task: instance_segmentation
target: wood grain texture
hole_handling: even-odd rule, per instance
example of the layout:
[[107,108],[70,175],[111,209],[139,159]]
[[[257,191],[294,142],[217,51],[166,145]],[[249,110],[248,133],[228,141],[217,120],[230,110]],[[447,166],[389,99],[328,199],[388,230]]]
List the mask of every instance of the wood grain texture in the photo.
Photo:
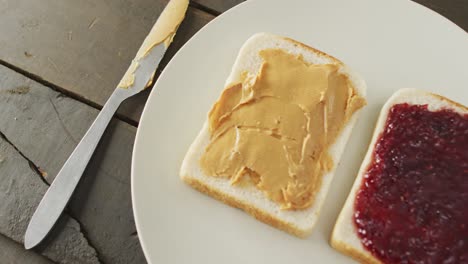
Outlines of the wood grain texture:
[[53,262],[46,258],[32,251],[28,251],[24,249],[23,245],[20,244],[0,234],[0,259],[2,263],[15,264],[22,264],[26,263],[35,264],[52,264]]
[[[130,172],[131,156],[136,128],[114,118],[107,130],[79,184],[68,207],[68,213],[78,220],[88,239],[98,252],[100,260],[106,263],[143,263],[144,259],[135,230],[131,205],[130,184]],[[0,65],[0,130],[13,145],[30,160],[48,182],[51,182],[65,161],[97,115],[97,110],[65,96]],[[29,206],[29,213],[37,205],[46,188],[37,175],[29,181],[23,180],[22,184],[32,184],[35,180],[43,185],[38,193],[19,188],[11,192],[16,200],[22,201],[32,195],[37,195],[34,201],[25,200],[24,204]],[[29,175],[19,169],[25,161],[18,158],[2,168],[7,168],[9,171],[0,171],[0,177],[16,171],[20,174]],[[0,215],[15,217],[8,210],[2,207],[3,203],[0,203]],[[15,235],[15,239],[21,239],[24,234],[24,229]],[[7,188],[8,182],[0,182],[0,188]],[[68,254],[66,250],[61,249],[62,254]],[[27,161],[26,168],[32,173]],[[27,218],[20,223],[27,224]],[[10,237],[12,233],[4,233]],[[14,224],[16,220],[10,220]]]
[[[70,92],[99,105],[103,105],[118,82],[145,36],[161,11],[167,0],[154,1],[150,0],[140,0],[136,1],[124,0],[75,1],[71,0],[60,1],[46,0],[42,1],[20,0],[7,0],[0,3],[0,59],[65,89]],[[195,33],[204,25],[211,20],[214,16],[194,8],[189,8],[186,19],[181,26],[173,44],[161,64],[161,70],[174,53]],[[468,29],[467,0],[416,0],[446,16],[466,30]],[[118,113],[134,121],[138,120],[149,92],[146,91],[124,103]],[[192,0],[217,12],[222,12],[243,1],[241,0]]]
[[[31,168],[30,163],[3,136],[0,139],[0,234],[7,236],[18,243],[23,244],[25,231],[33,213],[47,189],[47,185],[41,180],[37,172]],[[95,252],[81,232],[79,223],[65,214],[57,224],[57,228],[51,232],[47,239],[46,243],[42,244],[40,248],[34,249],[55,262],[70,264],[77,263],[95,264],[99,263]],[[5,263],[1,259],[0,263]]]
[[[108,0],[82,1],[66,0],[62,1],[48,0],[35,1],[27,0],[5,0],[0,2],[0,59],[26,71],[96,104],[103,105],[114,89],[127,68],[139,47],[168,0]],[[168,57],[174,54],[178,48],[213,17],[190,7],[186,19],[180,28]],[[121,114],[137,122],[142,109],[147,93],[128,101],[120,111]],[[166,57],[161,67],[168,61]]]
[[[47,0],[0,0],[0,59],[54,84],[73,94],[100,105],[104,103],[125,71],[139,46],[168,0],[87,0],[81,1],[65,0],[61,1]],[[29,163],[13,146],[17,148],[38,167],[45,178],[50,182],[81,138],[97,114],[97,110],[78,102],[0,66],[0,132],[4,133],[13,144],[0,140],[0,232],[21,242],[26,222],[25,212],[30,214],[38,199],[45,190],[45,186],[31,168]],[[103,263],[145,263],[138,241],[131,209],[130,186],[130,166],[135,128],[119,121],[113,120],[89,166],[68,208],[68,212],[80,221],[88,239],[98,252]],[[199,4],[214,14],[225,11],[244,0],[191,0],[195,3],[190,8],[158,72],[185,42],[215,16],[196,8]],[[468,31],[468,0],[415,0],[446,17]],[[119,110],[120,114],[134,121],[138,121],[149,91],[145,92],[125,102]],[[51,241],[48,245],[53,247],[55,256],[42,249],[42,253],[57,261],[62,257],[57,253],[70,255],[67,248],[63,249],[63,243],[55,244]],[[78,223],[64,218],[62,222],[72,221],[71,229],[63,231],[63,224],[54,232],[55,236],[76,236],[69,233],[80,234]],[[0,241],[0,260],[8,259],[1,253],[9,247]],[[25,255],[23,263],[33,263],[34,257]]]
[[194,2],[205,7],[214,11],[220,13],[224,12],[238,4],[243,2],[246,0],[191,0]]

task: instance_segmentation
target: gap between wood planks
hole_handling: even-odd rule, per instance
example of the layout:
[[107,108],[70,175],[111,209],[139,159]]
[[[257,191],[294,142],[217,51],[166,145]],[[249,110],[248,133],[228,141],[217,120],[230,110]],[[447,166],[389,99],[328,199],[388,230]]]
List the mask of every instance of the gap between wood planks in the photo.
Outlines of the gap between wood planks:
[[[44,79],[41,77],[32,73],[28,72],[9,63],[2,60],[0,60],[0,65],[1,65],[22,75],[34,81],[63,95],[71,98],[93,108],[100,110],[102,109],[102,106],[87,99],[80,95],[71,92]],[[137,127],[139,123],[118,113],[115,113],[114,117],[121,121],[129,124],[132,126]]]
[[[103,106],[88,99],[81,95],[71,92],[68,90],[47,80],[40,76],[22,69],[14,65],[0,59],[0,65],[1,65],[23,76],[59,93],[59,95],[66,96],[72,99],[95,109],[101,110]],[[45,179],[43,170],[38,166],[15,146],[6,136],[6,135],[0,131],[0,137],[2,138],[10,145],[28,162],[29,166],[41,180],[45,184],[50,187],[50,185]],[[100,254],[89,237],[84,225],[66,209],[65,212],[80,225],[80,230],[90,247],[94,248],[96,252],[96,257],[100,263],[104,263],[101,258]],[[190,6],[201,11],[214,16],[217,16],[221,13],[198,3],[190,2]],[[135,127],[138,127],[138,122],[131,119],[120,114],[116,113],[115,118],[128,124]],[[137,237],[138,235],[136,231],[130,234],[131,237]],[[155,81],[162,71],[158,70],[157,69]],[[89,25],[92,27],[94,21]],[[152,87],[154,83],[150,86]]]
[[64,213],[68,214],[69,217],[73,219],[78,223],[80,227],[80,231],[88,243],[88,245],[94,249],[96,253],[96,257],[99,263],[104,264],[106,263],[101,259],[100,254],[96,247],[95,247],[93,242],[89,239],[88,232],[89,231],[85,230],[85,227],[78,218],[74,216],[70,210],[66,207],[65,206]]
[[43,176],[43,173],[39,166],[38,166],[15,146],[6,136],[1,130],[0,133],[0,137],[13,147],[18,153],[19,155],[25,159],[28,163],[30,168],[38,175],[42,182],[48,186],[50,186]]
[[218,16],[222,13],[199,3],[192,1],[190,1],[188,5],[194,8],[198,9],[214,16]]
[[[41,180],[45,185],[50,186],[50,185],[45,179],[42,171],[39,166],[38,166],[30,159],[15,146],[6,136],[1,130],[0,132],[0,138],[1,138],[15,150],[18,154],[28,162],[29,166],[33,171]],[[65,208],[64,212],[69,215],[69,217],[76,221],[79,224],[81,233],[90,247],[94,249],[96,253],[96,257],[99,262],[100,263],[104,263],[101,259],[98,251],[91,240],[89,239],[87,229],[86,231],[84,226],[76,217],[72,215],[70,211]],[[55,262],[49,258],[48,257],[41,254],[43,256],[52,262]]]
[[[91,107],[96,109],[101,110],[103,106],[92,101],[78,94],[71,92],[68,90],[55,84],[48,81],[37,75],[26,71],[20,68],[5,61],[0,59],[0,65],[8,68],[18,73],[51,89],[73,99]],[[221,13],[217,11],[196,2],[190,1],[188,5],[203,12],[216,16],[220,15]],[[138,127],[138,122],[133,120],[130,118],[118,113],[115,113],[114,117],[134,127]],[[159,76],[161,72],[160,70],[156,70],[155,79],[154,77],[153,82],[149,87],[151,90],[155,82]]]

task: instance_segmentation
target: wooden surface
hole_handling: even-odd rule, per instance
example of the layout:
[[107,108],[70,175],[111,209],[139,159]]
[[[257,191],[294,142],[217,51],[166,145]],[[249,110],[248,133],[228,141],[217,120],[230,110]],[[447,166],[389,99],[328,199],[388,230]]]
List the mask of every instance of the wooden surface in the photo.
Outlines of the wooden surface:
[[[51,0],[32,1],[28,0],[7,0],[1,2],[0,21],[0,60],[23,70],[58,87],[64,92],[72,94],[80,99],[97,106],[102,106],[115,88],[162,9],[167,1],[143,0],[113,0],[80,1],[68,0],[59,1]],[[187,15],[165,59],[160,66],[161,70],[168,60],[192,35],[213,18],[212,15],[190,7]],[[118,112],[128,118],[138,121],[148,93],[129,99]]]
[[2,247],[0,251],[0,258],[4,263],[15,264],[31,263],[42,264],[52,264],[53,262],[44,257],[37,254],[31,251],[27,251],[25,252],[22,245],[13,241],[10,239],[0,234],[0,244]]
[[[35,165],[28,160],[22,151],[14,145],[6,135],[2,131],[0,138],[0,234],[8,237],[18,243],[23,243],[24,232],[35,208],[47,189],[47,186],[41,177],[41,174]],[[56,229],[44,244],[37,251],[52,260],[62,263],[71,263],[75,262],[86,263],[98,263],[95,250],[88,242],[80,230],[80,226],[76,219],[70,218],[69,215],[64,215],[59,222]],[[10,75],[11,70],[0,67],[0,81],[1,85],[0,94],[0,105],[2,114],[10,110],[7,105],[14,105],[10,112],[14,112],[16,107],[22,108],[23,106],[12,103],[16,97],[22,96],[27,90],[21,86],[10,88],[9,83],[16,82],[21,85],[23,77],[14,74]],[[17,121],[13,116],[2,115],[2,121],[6,119]],[[10,120],[10,126],[13,126]],[[2,128],[6,127],[2,124]]]
[[[0,131],[19,152],[26,157],[47,182],[50,183],[98,113],[96,109],[79,102],[27,78],[4,67],[0,67],[0,111],[2,115],[0,122]],[[81,227],[89,241],[100,254],[100,258],[107,263],[131,263],[135,260],[143,261],[143,256],[137,240],[131,209],[130,188],[129,180],[131,156],[136,128],[122,121],[114,120],[107,131],[70,203],[69,214],[81,223]]]
[[[132,147],[138,121],[148,94],[148,90],[124,103],[105,134],[68,207],[65,215],[46,242],[34,251],[25,251],[21,246],[25,228],[31,214],[47,187],[81,138],[116,85],[149,29],[157,18],[167,0],[87,0],[83,1],[65,0],[0,0],[0,202],[0,263],[124,263],[146,263],[139,244],[131,209],[130,188],[130,168]],[[218,15],[244,0],[192,0],[188,13],[162,63],[159,72],[180,47],[205,24]],[[420,3],[444,15],[468,31],[468,0],[416,0]]]
[[201,6],[201,8],[206,8],[209,13],[210,11],[215,14],[219,14],[226,11],[236,5],[240,3],[246,1],[244,0],[194,0],[192,1]]

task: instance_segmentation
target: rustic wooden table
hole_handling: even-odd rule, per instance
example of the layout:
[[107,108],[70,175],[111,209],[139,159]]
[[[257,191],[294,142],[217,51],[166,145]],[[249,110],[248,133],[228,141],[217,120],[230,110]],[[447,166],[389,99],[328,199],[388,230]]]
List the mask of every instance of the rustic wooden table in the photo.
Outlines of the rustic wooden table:
[[[139,46],[168,0],[123,0],[65,1],[45,0],[0,0],[0,263],[146,263],[139,244],[132,213],[130,194],[130,168],[132,147],[141,112],[148,94],[148,90],[129,100],[122,105],[107,131],[66,211],[65,215],[43,246],[33,251],[25,251],[22,246],[24,232],[31,216],[47,187],[89,126],[125,71]],[[183,44],[196,32],[212,19],[243,0],[192,0],[187,15],[161,65],[160,70]],[[468,0],[416,0],[446,17],[468,31]]]

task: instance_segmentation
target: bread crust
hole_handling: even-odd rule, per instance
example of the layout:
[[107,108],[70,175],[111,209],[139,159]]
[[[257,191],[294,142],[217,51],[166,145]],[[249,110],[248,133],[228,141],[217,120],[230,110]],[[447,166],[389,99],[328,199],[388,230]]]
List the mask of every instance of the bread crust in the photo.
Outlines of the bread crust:
[[340,60],[322,51],[306,45],[305,44],[290,38],[284,37],[279,37],[282,39],[290,42],[294,44],[295,45],[300,46],[300,47],[313,53],[319,54],[321,56],[327,58],[331,60],[336,64],[341,65],[345,65]]
[[427,93],[434,97],[442,101],[444,101],[455,106],[456,107],[463,109],[463,111],[468,111],[468,107],[463,105],[462,104],[449,99],[443,96],[433,93]]
[[[380,111],[379,117],[374,126],[373,135],[368,147],[367,152],[351,189],[348,197],[340,213],[333,229],[330,244],[333,248],[340,252],[353,258],[354,259],[363,263],[378,264],[384,263],[371,254],[362,244],[362,242],[358,235],[353,221],[351,221],[353,231],[351,236],[357,237],[361,246],[356,248],[356,244],[346,243],[346,238],[351,237],[348,235],[346,236],[337,230],[344,225],[345,218],[349,220],[353,218],[353,213],[344,213],[346,208],[353,206],[352,212],[354,212],[354,204],[358,191],[363,180],[363,176],[371,164],[375,146],[380,134],[385,128],[386,121],[388,117],[388,113],[393,105],[406,102],[404,101],[394,100],[400,96],[407,96],[407,92],[417,91],[417,93],[410,95],[415,97],[426,96],[447,103],[448,106],[441,106],[440,109],[448,108],[462,114],[468,112],[468,108],[461,104],[445,97],[434,93],[413,89],[403,89],[396,92],[389,98]],[[413,104],[410,100],[406,103]],[[430,102],[425,102],[430,105]]]
[[[279,215],[275,209],[280,209],[279,205],[271,204],[267,201],[261,201],[251,193],[245,194],[234,193],[226,190],[228,181],[224,182],[220,181],[212,182],[200,169],[199,165],[200,151],[209,140],[206,136],[206,120],[202,129],[191,145],[183,161],[179,175],[184,182],[194,188],[226,204],[243,210],[262,222],[300,238],[309,236],[317,222],[322,206],[330,186],[336,169],[352,130],[358,117],[357,112],[352,115],[349,123],[345,126],[337,141],[331,148],[333,152],[334,167],[324,180],[317,193],[318,197],[312,206],[308,208],[304,215],[301,209],[296,216],[295,211],[291,210]],[[339,66],[343,74],[347,75],[355,87],[358,94],[365,98],[366,90],[366,85],[363,79],[339,60],[321,51],[289,38],[264,33],[260,33],[253,36],[242,46],[226,83],[225,87],[229,86],[238,82],[237,77],[245,71],[256,72],[259,61],[257,60],[258,50],[272,48],[291,49],[291,54],[301,54],[307,62],[321,64],[333,64]],[[241,58],[254,58],[251,60],[245,60]]]
[[378,259],[367,253],[357,250],[354,248],[349,246],[345,243],[332,239],[330,242],[331,246],[338,251],[342,253],[351,257],[357,261],[361,263],[372,264],[383,264]]
[[195,178],[190,177],[190,175],[184,175],[181,177],[184,182],[202,193],[206,194],[224,203],[233,207],[238,208],[243,210],[257,219],[263,222],[288,233],[301,238],[306,238],[310,234],[311,230],[304,230],[297,228],[297,227],[272,216],[268,213],[247,203],[241,201],[233,197],[222,192],[212,188],[202,181]]

